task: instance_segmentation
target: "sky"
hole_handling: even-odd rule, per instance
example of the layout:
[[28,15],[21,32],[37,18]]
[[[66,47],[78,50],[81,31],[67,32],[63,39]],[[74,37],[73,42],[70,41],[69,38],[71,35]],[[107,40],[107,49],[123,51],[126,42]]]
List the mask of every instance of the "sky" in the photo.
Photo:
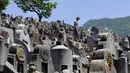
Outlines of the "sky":
[[[57,8],[53,10],[51,17],[47,19],[43,18],[43,21],[49,21],[64,20],[64,22],[69,24],[73,25],[73,21],[74,21],[76,17],[80,17],[79,26],[81,26],[86,22],[89,20],[93,19],[108,18],[112,18],[123,17],[130,16],[130,0],[49,0],[52,2],[56,2],[58,3]],[[16,16],[20,15],[26,17],[31,17],[38,18],[36,14],[37,13],[33,13],[27,12],[29,13],[23,13],[23,11],[19,8],[18,8],[16,4],[11,0],[10,4],[5,11],[5,13],[10,14],[16,15]]]

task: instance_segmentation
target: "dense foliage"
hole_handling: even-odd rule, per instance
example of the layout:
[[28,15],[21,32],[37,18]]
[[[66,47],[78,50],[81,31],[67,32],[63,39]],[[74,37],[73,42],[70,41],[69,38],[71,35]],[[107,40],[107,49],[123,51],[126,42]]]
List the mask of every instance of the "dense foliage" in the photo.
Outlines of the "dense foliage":
[[14,0],[14,1],[17,5],[17,6],[23,10],[24,12],[31,11],[29,12],[34,12],[38,15],[39,19],[40,22],[43,17],[48,18],[50,17],[52,13],[52,9],[55,9],[57,5],[57,3],[54,3],[48,2],[44,0]]
[[117,33],[122,36],[124,36],[130,34],[130,16],[121,18],[110,19],[110,18],[96,19],[87,21],[83,26],[83,28],[87,28],[91,26],[94,26],[100,29],[103,29],[107,27],[107,28],[112,29],[113,32]]
[[9,3],[9,0],[3,0],[5,1],[0,1],[0,12],[1,12],[6,9],[6,5],[7,7]]

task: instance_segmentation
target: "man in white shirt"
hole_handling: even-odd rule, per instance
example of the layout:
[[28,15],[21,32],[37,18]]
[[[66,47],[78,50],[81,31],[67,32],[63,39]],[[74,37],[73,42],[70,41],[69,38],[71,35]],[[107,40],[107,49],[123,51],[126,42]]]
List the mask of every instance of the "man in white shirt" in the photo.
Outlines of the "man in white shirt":
[[74,22],[74,39],[76,42],[79,38],[78,26],[78,22],[80,19],[78,16]]

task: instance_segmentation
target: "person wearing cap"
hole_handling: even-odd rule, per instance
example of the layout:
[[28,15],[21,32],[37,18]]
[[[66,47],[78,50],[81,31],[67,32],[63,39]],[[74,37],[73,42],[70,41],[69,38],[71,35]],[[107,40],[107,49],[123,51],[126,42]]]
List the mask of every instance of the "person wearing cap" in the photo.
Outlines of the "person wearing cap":
[[78,16],[74,22],[74,39],[76,42],[79,38],[78,26],[78,22],[80,19]]

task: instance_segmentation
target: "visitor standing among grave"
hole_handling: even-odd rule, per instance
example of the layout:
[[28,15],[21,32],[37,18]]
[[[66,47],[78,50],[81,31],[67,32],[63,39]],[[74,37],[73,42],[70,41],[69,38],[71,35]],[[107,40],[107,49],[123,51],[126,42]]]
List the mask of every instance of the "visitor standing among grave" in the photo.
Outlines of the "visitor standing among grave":
[[91,36],[93,40],[94,40],[96,44],[98,44],[99,36],[99,32],[98,28],[94,27],[92,27],[91,32]]
[[78,16],[74,22],[74,41],[77,41],[79,39],[79,35],[78,26],[78,22],[80,19]]

